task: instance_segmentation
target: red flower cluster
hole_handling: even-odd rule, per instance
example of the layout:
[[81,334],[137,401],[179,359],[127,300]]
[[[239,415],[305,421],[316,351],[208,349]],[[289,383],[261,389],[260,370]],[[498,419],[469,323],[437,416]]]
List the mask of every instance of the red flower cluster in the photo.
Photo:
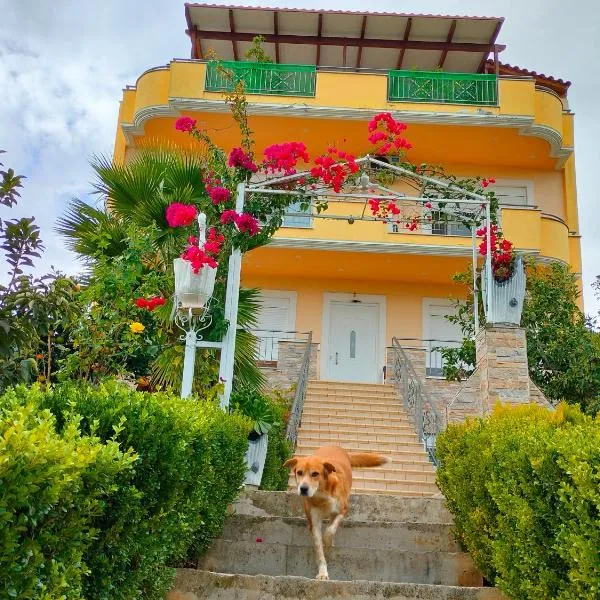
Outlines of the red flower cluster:
[[299,142],[286,142],[281,144],[274,144],[266,148],[264,151],[265,160],[263,166],[267,173],[273,173],[282,171],[286,175],[291,175],[296,173],[296,165],[301,158],[307,164],[310,160],[305,143]]
[[[513,249],[513,245],[510,241],[503,239],[497,225],[491,224],[490,244],[492,255],[492,272],[495,279],[500,282],[505,281],[510,277],[512,270],[512,265],[514,257]],[[476,231],[478,237],[483,237],[483,241],[479,244],[479,253],[483,256],[487,256],[487,227],[483,227]]]
[[166,214],[166,218],[167,222],[170,227],[178,227],[189,226],[197,216],[198,212],[195,206],[181,203],[173,203],[167,207]]
[[242,148],[233,148],[229,154],[228,163],[229,167],[237,168],[241,168],[249,171],[254,173],[258,171],[258,167],[254,164],[248,155],[244,152]]
[[368,125],[368,129],[371,134],[368,138],[371,144],[376,145],[383,142],[378,148],[374,149],[374,153],[384,155],[393,152],[399,152],[404,149],[409,150],[413,145],[400,135],[408,127],[403,123],[398,122],[388,113],[380,113],[375,115]]
[[190,244],[180,257],[190,262],[195,275],[206,265],[212,268],[216,268],[218,264],[216,260],[224,240],[224,236],[216,232],[215,228],[210,228],[208,238],[202,248],[198,247],[194,242],[198,243],[196,238],[192,236],[188,240]]
[[485,177],[482,181],[482,186],[485,188],[489,186],[487,185],[493,184],[497,183],[496,182],[495,178],[491,178],[487,179]]
[[333,146],[329,146],[326,154],[319,156],[315,159],[316,166],[310,170],[312,177],[319,178],[327,185],[331,184],[335,192],[339,193],[348,176],[359,171],[359,165],[355,162],[355,158],[353,155],[337,149]]
[[219,186],[215,187],[211,187],[209,194],[214,205],[216,205],[220,203],[224,203],[230,200],[231,196],[230,191],[226,188]]
[[370,208],[373,215],[380,218],[386,218],[390,216],[398,216],[401,212],[399,207],[392,201],[384,201],[380,199],[369,199],[368,204]]
[[189,117],[181,117],[176,120],[175,129],[181,131],[186,132],[190,132],[194,130],[197,122],[196,120]]
[[251,236],[256,235],[259,231],[259,226],[258,221],[255,217],[248,213],[239,214],[234,210],[226,210],[221,215],[221,223],[223,224],[234,223],[239,231],[243,233],[246,232]]
[[135,303],[138,308],[146,309],[152,311],[158,306],[165,305],[165,298],[158,296],[147,299],[141,297],[136,299]]

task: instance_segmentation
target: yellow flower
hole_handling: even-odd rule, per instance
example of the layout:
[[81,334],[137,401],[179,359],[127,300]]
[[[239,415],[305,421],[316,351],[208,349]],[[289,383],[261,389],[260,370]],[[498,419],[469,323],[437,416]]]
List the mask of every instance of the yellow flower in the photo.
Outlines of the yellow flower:
[[145,326],[142,324],[138,322],[132,322],[130,325],[130,331],[135,334],[140,333],[141,333],[145,330]]

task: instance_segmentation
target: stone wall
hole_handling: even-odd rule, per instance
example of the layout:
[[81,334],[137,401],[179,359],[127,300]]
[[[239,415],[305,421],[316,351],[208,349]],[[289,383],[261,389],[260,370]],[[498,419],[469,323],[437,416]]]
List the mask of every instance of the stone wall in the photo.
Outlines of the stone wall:
[[[293,387],[297,383],[302,365],[307,342],[303,340],[280,340],[278,343],[278,359],[276,365],[261,366],[261,370],[267,379],[267,385],[269,389],[283,392],[290,396],[293,396]],[[318,379],[318,368],[319,344],[312,342],[308,379]]]

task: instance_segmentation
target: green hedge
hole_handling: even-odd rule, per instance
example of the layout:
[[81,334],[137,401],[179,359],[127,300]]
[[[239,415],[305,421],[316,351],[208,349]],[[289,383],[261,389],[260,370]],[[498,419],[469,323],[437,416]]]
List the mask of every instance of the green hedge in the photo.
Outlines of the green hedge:
[[585,416],[576,408],[561,404],[554,413],[534,405],[520,408],[498,408],[489,418],[469,421],[463,424],[451,426],[438,438],[437,449],[441,464],[438,474],[438,483],[454,516],[458,539],[469,552],[486,578],[493,582],[511,598],[539,600],[552,599],[576,600],[600,598],[600,420]]
[[[225,415],[215,403],[180,399],[166,394],[149,394],[134,392],[116,384],[93,388],[70,384],[59,386],[45,393],[36,388],[18,388],[0,397],[0,407],[31,406],[40,414],[52,413],[57,421],[58,439],[68,440],[75,415],[80,415],[79,427],[82,433],[96,437],[114,452],[115,442],[124,450],[132,449],[136,457],[129,471],[119,471],[99,511],[91,511],[91,520],[85,527],[97,530],[96,535],[87,537],[80,570],[88,572],[82,583],[82,598],[99,599],[163,598],[172,581],[173,570],[161,568],[166,564],[176,564],[190,555],[199,555],[221,530],[227,506],[235,497],[243,481],[245,468],[244,462],[249,424],[243,417]],[[67,501],[58,493],[56,500],[45,505],[50,517]],[[71,538],[57,534],[55,541],[67,553]],[[52,552],[45,556],[44,569],[53,569],[58,560]],[[2,560],[16,560],[12,547],[2,545]],[[0,507],[12,511],[14,501],[2,494]],[[25,495],[20,501],[26,505],[34,502],[36,498]],[[49,468],[63,469],[49,457]],[[76,565],[69,563],[59,569],[76,570]],[[22,595],[17,598],[46,597]],[[69,598],[79,597],[74,592]]]

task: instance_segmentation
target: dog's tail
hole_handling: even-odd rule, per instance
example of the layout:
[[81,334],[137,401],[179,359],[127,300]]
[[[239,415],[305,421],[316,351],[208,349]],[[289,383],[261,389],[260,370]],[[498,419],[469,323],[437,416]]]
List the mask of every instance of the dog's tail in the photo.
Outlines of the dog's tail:
[[373,453],[349,453],[349,457],[351,466],[360,468],[375,467],[390,463],[390,458]]

